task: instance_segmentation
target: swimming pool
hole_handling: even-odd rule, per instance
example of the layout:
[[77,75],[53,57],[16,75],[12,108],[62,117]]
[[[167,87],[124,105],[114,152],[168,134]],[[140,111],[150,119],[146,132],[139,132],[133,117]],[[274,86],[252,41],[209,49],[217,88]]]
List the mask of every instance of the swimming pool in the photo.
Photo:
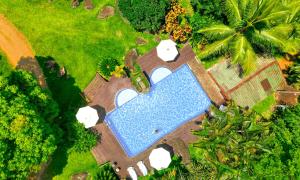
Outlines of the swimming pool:
[[128,156],[133,157],[144,151],[157,141],[177,128],[190,120],[205,112],[209,107],[211,103],[206,94],[187,65],[183,65],[170,75],[151,87],[151,91],[146,94],[140,94],[135,98],[119,107],[107,114],[105,121],[117,139]]

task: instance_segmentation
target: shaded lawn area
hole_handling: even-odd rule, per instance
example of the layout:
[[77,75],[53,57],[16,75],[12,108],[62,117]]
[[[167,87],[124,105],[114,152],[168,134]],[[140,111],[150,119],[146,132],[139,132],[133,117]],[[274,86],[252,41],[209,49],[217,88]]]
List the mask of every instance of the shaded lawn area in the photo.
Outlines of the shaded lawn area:
[[146,52],[150,49],[155,46],[153,35],[139,33],[134,30],[129,24],[124,22],[118,14],[106,20],[99,20],[96,18],[99,11],[104,5],[114,5],[115,0],[92,0],[95,7],[92,11],[84,10],[83,3],[77,8],[72,10],[69,0],[65,1],[54,1],[50,3],[44,0],[36,0],[32,1],[24,0],[16,1],[0,1],[0,13],[3,13],[10,21],[16,25],[21,32],[27,37],[37,56],[52,56],[61,66],[65,66],[71,75],[75,78],[76,83],[82,90],[89,83],[95,74],[98,63],[103,56],[111,56],[116,58],[122,60],[125,53],[131,48],[136,46],[135,41],[137,37],[144,37],[149,43],[146,45],[138,47],[138,52],[142,54]]
[[271,117],[273,108],[276,103],[275,96],[273,93],[272,95],[270,95],[263,100],[259,102],[255,105],[254,105],[252,109],[258,113],[259,114],[266,118],[267,118]]
[[[53,179],[62,180],[70,179],[70,177],[74,174],[78,173],[87,172],[89,173],[89,179],[93,179],[91,178],[96,175],[97,171],[99,168],[93,156],[90,152],[83,153],[79,153],[73,152],[74,153],[70,153],[68,157],[67,164],[63,169],[63,171],[61,174],[54,177],[53,178]],[[54,168],[50,170],[56,171],[55,166],[51,166]],[[43,177],[47,179],[51,179],[51,176],[47,176],[49,177]],[[59,156],[56,157],[59,158]]]
[[0,53],[0,75],[4,75],[5,76],[9,74],[11,72],[12,68],[8,63],[6,56],[1,52]]
[[[49,57],[54,59],[61,67],[65,66],[69,76],[68,80],[60,79],[54,74],[50,75],[46,73],[48,86],[52,93],[54,98],[59,104],[61,112],[76,108],[82,104],[79,94],[93,78],[97,69],[97,65],[101,58],[106,56],[110,56],[122,61],[124,54],[131,48],[135,47],[142,54],[148,51],[156,45],[153,35],[137,32],[117,14],[113,17],[106,20],[98,20],[96,17],[100,9],[105,5],[113,5],[115,0],[92,0],[95,7],[92,11],[85,10],[82,3],[77,9],[72,9],[69,0],[63,1],[54,1],[50,3],[46,0],[36,0],[32,1],[24,0],[16,1],[0,1],[0,13],[4,14],[25,35],[32,46],[39,62],[43,64]],[[70,179],[70,175],[80,172],[88,172],[93,176],[98,169],[98,165],[90,152],[84,153],[75,153],[69,151],[69,142],[63,142],[52,157],[53,160],[48,169],[43,179]],[[142,37],[148,41],[148,44],[141,46],[137,46],[135,42],[137,37]],[[2,66],[2,60],[0,60],[0,71],[9,66]],[[73,133],[67,130],[68,125],[64,125],[66,129],[62,129],[67,133]],[[73,110],[71,116],[75,116],[76,110]],[[66,119],[62,118],[62,125]]]

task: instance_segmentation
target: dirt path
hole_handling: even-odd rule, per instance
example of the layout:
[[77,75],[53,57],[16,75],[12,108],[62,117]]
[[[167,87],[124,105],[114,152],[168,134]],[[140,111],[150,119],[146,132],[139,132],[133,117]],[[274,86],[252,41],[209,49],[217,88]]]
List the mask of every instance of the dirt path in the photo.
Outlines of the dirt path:
[[6,55],[8,59],[10,64],[11,64],[15,67],[18,63],[21,57],[34,57],[34,54],[32,49],[30,45],[25,38],[22,33],[18,31],[16,27],[7,20],[4,16],[0,14],[0,48]]

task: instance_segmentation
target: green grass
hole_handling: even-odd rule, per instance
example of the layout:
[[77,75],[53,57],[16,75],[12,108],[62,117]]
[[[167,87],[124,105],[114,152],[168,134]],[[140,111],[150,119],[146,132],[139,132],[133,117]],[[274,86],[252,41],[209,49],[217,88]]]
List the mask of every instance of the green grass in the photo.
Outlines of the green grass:
[[[72,175],[77,173],[88,172],[89,174],[90,179],[92,178],[91,177],[95,176],[99,168],[93,156],[90,152],[82,153],[70,152],[72,153],[68,153],[67,158],[67,165],[62,169],[62,173],[53,177],[53,173],[52,175],[51,172],[55,172],[61,169],[56,169],[58,164],[53,164],[49,167],[51,171],[47,171],[47,173],[43,178],[43,179],[47,179],[64,180],[69,179]],[[58,153],[62,153],[64,152],[60,152]]]
[[23,32],[31,44],[37,56],[52,56],[61,66],[65,66],[68,71],[75,79],[75,83],[82,89],[91,81],[95,74],[99,60],[105,56],[111,56],[118,59],[123,59],[124,54],[131,48],[136,47],[135,41],[137,37],[144,37],[149,43],[146,45],[137,47],[140,53],[144,53],[155,46],[154,37],[149,34],[143,34],[137,32],[117,14],[106,20],[98,20],[96,17],[100,9],[105,5],[114,5],[115,0],[93,0],[95,7],[92,11],[85,10],[82,4],[77,8],[73,10],[70,6],[70,1],[54,1],[50,3],[46,0],[36,0],[32,1],[24,0],[16,1],[0,1],[0,13],[2,13]]
[[8,63],[6,56],[1,52],[0,53],[0,75],[4,75],[5,76],[9,74],[11,72],[12,68]]
[[275,97],[273,93],[272,95],[269,95],[268,97],[254,105],[252,109],[263,116],[263,117],[268,118],[271,116],[273,108],[276,103]]

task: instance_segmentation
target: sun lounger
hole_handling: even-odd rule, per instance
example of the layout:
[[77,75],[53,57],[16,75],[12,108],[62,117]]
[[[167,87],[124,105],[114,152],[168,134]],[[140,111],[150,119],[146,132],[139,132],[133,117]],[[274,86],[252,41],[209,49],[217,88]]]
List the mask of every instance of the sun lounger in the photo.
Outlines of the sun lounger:
[[148,173],[148,172],[146,167],[142,161],[139,161],[137,164],[137,165],[142,173],[144,175],[142,176],[146,176]]
[[129,174],[132,179],[133,180],[137,180],[138,178],[138,177],[133,167],[128,167],[127,170]]

